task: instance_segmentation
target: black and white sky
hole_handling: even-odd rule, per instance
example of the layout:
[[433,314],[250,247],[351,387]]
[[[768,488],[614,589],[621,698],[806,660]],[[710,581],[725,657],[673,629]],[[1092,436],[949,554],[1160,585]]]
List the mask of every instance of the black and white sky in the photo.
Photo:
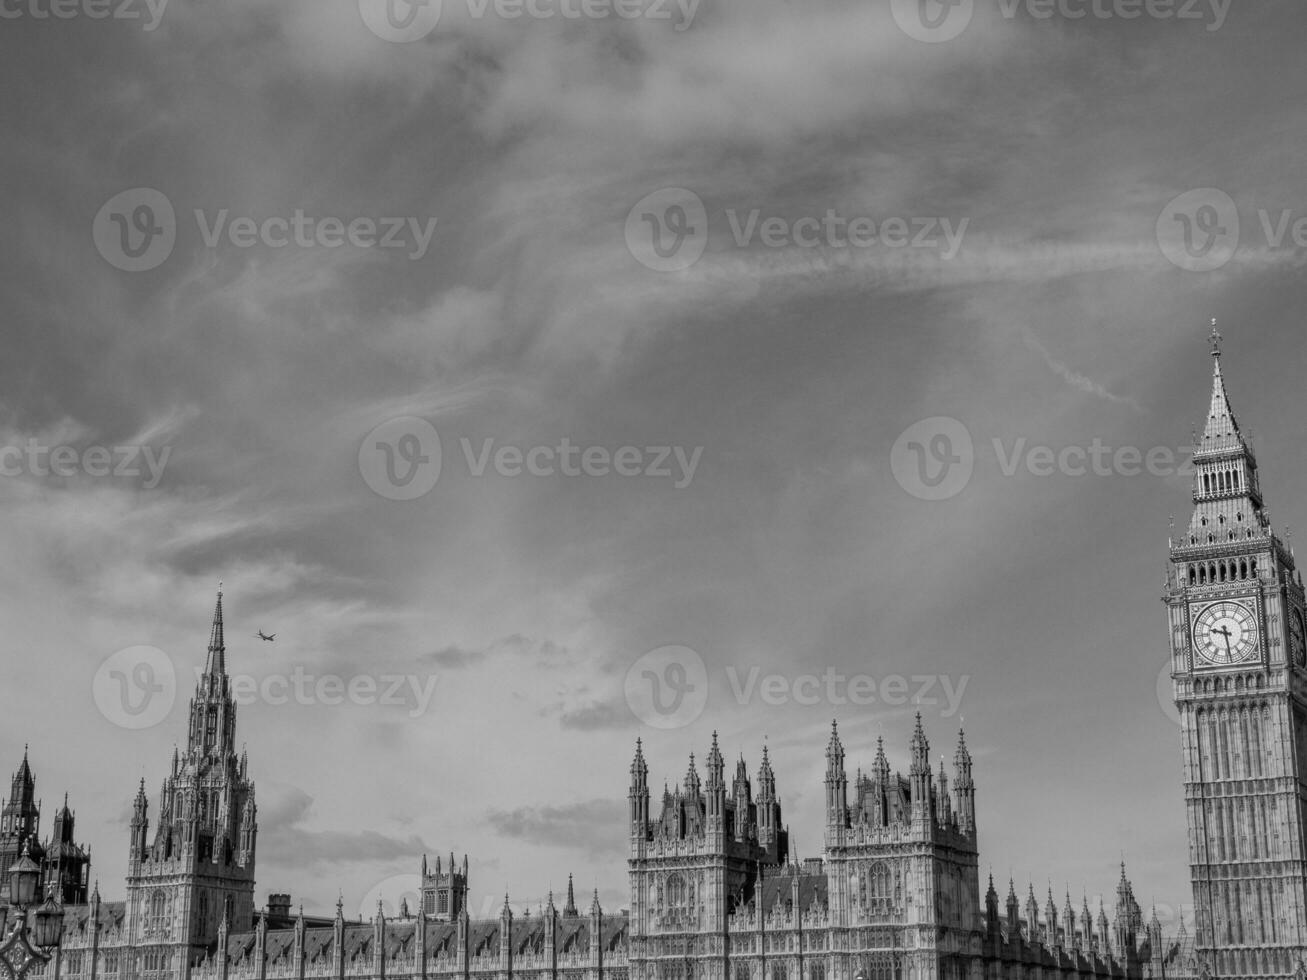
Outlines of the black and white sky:
[[[1189,902],[1178,728],[1165,702],[1167,518],[1191,511],[1182,450],[1208,410],[1210,319],[1219,320],[1233,408],[1255,433],[1266,497],[1277,528],[1307,519],[1303,421],[1307,11],[1298,0],[965,0],[704,0],[700,3],[448,0],[437,6],[341,0],[0,0],[0,330],[0,624],[0,762],[8,772],[29,749],[48,814],[68,789],[105,898],[122,897],[128,808],[140,777],[154,795],[184,726],[219,580],[224,581],[229,669],[245,679],[238,723],[261,804],[257,895],[286,890],[309,909],[360,908],[416,871],[422,852],[469,854],[474,903],[534,905],[572,873],[609,908],[624,907],[626,771],[641,736],[658,792],[719,734],[727,759],[770,751],[798,855],[820,852],[825,738],[837,718],[852,767],[869,765],[880,735],[900,767],[918,708],[935,752],[950,759],[963,718],[976,758],[982,870],[1078,896],[1111,893],[1123,853],[1140,899],[1168,910]],[[632,694],[648,666],[665,685],[687,676],[707,698],[670,722]],[[119,684],[160,682],[175,679],[143,716],[113,707]],[[829,693],[826,674],[865,678],[872,704]],[[297,676],[354,686],[278,697]]]

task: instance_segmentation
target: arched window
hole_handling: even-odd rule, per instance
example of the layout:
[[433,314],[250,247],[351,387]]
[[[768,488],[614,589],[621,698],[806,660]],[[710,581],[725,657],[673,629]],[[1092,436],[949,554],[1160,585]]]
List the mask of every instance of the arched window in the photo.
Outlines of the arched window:
[[692,902],[693,895],[691,886],[687,882],[684,876],[678,873],[674,873],[668,876],[666,883],[665,899],[666,907],[669,911],[680,911],[688,909]]
[[155,890],[149,898],[146,927],[149,934],[167,937],[170,931],[168,927],[167,900],[165,893],[161,890]]

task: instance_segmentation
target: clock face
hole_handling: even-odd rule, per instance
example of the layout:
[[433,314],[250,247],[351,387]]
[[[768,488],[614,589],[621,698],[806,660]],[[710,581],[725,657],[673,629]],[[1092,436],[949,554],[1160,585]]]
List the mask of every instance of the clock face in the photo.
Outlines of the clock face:
[[1257,621],[1254,611],[1242,603],[1234,601],[1221,601],[1205,607],[1194,621],[1193,634],[1195,655],[1199,663],[1211,666],[1227,666],[1241,664],[1255,659],[1258,651]]

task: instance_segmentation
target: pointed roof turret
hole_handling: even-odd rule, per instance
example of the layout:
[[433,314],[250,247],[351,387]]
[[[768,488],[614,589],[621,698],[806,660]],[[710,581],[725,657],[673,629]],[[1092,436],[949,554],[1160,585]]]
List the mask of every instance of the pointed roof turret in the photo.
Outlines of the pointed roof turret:
[[762,751],[762,757],[758,772],[758,794],[757,799],[760,805],[775,803],[777,799],[775,776],[770,760],[768,745],[764,743]]
[[714,730],[707,763],[708,783],[709,789],[724,792],[725,788],[724,773],[724,761],[719,748],[718,733]]
[[929,772],[929,745],[924,732],[921,713],[917,711],[914,731],[911,741],[912,764],[911,771],[915,774],[925,774]]
[[642,744],[642,739],[637,737],[635,754],[630,769],[633,784],[638,785],[643,784],[647,778],[648,769],[647,764],[643,755]]
[[828,741],[827,752],[828,756],[838,751],[842,751],[842,744],[839,736],[838,729],[837,720],[832,719],[831,732]]
[[701,784],[695,763],[695,756],[692,751],[689,756],[689,762],[684,782],[684,786],[685,794],[693,799],[699,796]]
[[877,750],[873,766],[876,781],[883,785],[888,782],[890,774],[890,766],[885,751],[883,737],[878,737],[877,742]]

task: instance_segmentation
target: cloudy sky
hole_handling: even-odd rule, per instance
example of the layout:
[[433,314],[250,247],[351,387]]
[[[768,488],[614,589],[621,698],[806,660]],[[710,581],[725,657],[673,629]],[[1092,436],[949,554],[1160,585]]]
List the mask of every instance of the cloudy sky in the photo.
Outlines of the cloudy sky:
[[[1000,0],[926,11],[884,0],[722,0],[616,8],[543,1],[518,18],[511,4],[448,0],[401,31],[372,0],[134,0],[102,20],[90,0],[55,19],[46,0],[5,0],[0,28],[2,167],[0,440],[8,449],[0,487],[1,763],[15,767],[27,741],[48,812],[68,789],[105,898],[123,896],[128,806],[140,777],[157,794],[204,654],[215,590],[225,581],[229,667],[250,685],[238,718],[261,803],[257,899],[283,889],[314,911],[402,886],[424,852],[469,854],[475,909],[505,893],[532,907],[571,873],[610,908],[623,907],[626,767],[641,735],[657,790],[719,731],[728,758],[769,747],[798,854],[820,851],[824,741],[838,718],[852,768],[870,765],[878,735],[903,766],[917,698],[934,751],[950,757],[963,718],[977,761],[982,871],[1090,896],[1111,891],[1123,853],[1144,904],[1189,902],[1178,730],[1157,691],[1168,643],[1162,603],[1169,516],[1187,520],[1189,484],[1177,458],[1207,410],[1209,319],[1220,318],[1233,406],[1255,434],[1273,522],[1303,525],[1303,228],[1307,11],[1295,0],[1187,4],[1183,16],[1127,18],[1133,6],[1065,2],[1060,10]],[[648,670],[665,685],[707,677],[671,722],[633,694]],[[354,698],[269,696],[268,680],[354,683]],[[139,715],[113,707],[122,683],[176,681]],[[804,677],[865,677],[875,703],[855,704]]]

